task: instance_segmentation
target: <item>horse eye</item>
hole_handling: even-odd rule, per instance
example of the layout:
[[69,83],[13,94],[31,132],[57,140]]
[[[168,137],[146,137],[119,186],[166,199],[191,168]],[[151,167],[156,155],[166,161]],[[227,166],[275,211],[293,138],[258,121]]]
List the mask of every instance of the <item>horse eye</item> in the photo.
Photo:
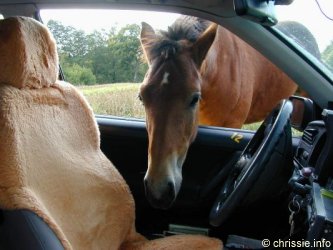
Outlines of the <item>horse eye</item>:
[[190,107],[192,107],[192,108],[196,106],[196,105],[200,99],[201,97],[199,93],[195,93],[197,94],[194,94],[190,103]]
[[138,94],[137,98],[142,102],[143,100],[141,94]]
[[144,105],[143,99],[141,95],[142,94],[138,94],[137,98],[138,98],[142,105]]

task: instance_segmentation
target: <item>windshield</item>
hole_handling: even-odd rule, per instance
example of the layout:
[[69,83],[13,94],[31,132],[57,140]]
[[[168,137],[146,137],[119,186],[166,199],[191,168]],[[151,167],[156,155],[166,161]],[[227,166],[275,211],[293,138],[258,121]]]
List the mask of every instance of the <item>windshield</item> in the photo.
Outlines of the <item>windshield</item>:
[[288,5],[276,6],[276,13],[279,23],[274,28],[286,35],[287,39],[312,61],[317,64],[326,75],[333,79],[333,4],[333,0],[294,0],[292,4]]

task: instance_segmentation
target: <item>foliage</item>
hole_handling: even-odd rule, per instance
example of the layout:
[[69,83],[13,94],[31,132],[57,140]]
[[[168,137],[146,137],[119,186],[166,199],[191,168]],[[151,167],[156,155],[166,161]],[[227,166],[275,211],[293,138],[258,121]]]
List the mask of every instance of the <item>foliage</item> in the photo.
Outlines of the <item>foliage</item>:
[[137,24],[128,25],[117,31],[116,27],[110,27],[109,31],[102,30],[93,32],[89,34],[70,26],[66,26],[57,21],[51,20],[46,24],[56,39],[60,61],[66,80],[74,84],[84,84],[86,85],[121,82],[141,82],[147,69],[147,65],[141,61],[142,53],[140,46],[139,36],[140,32],[140,28]]
[[64,67],[64,73],[66,77],[67,80],[75,85],[89,85],[96,84],[96,78],[91,69],[83,67],[75,63],[74,64]]
[[333,39],[328,47],[326,47],[326,48],[322,54],[322,58],[325,63],[333,70]]

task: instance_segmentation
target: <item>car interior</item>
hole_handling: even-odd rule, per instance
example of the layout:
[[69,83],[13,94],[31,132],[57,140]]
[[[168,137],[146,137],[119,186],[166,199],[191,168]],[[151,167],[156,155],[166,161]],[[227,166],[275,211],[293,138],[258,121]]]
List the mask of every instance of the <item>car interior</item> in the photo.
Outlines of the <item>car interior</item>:
[[[259,6],[255,0],[194,1],[142,1],[138,0],[116,1],[56,1],[52,0],[34,1],[12,1],[0,0],[0,13],[4,19],[0,21],[0,145],[0,249],[222,249],[222,241],[225,249],[252,249],[292,247],[302,247],[312,249],[332,249],[333,235],[333,173],[332,169],[333,155],[333,92],[332,81],[317,64],[305,59],[297,49],[289,44],[271,28],[275,21],[271,17],[271,9],[274,4],[287,4],[291,1],[270,1]],[[268,58],[292,78],[298,85],[309,93],[309,98],[294,96],[284,100],[267,116],[257,131],[206,126],[199,126],[197,137],[190,148],[182,171],[183,181],[180,192],[173,206],[166,210],[153,208],[146,199],[143,180],[147,167],[147,155],[148,139],[145,120],[96,115],[80,92],[65,79],[58,61],[55,45],[46,28],[37,22],[42,22],[39,12],[43,8],[88,8],[139,9],[174,12],[201,17],[216,22],[236,34]],[[297,135],[292,134],[292,129],[299,131]],[[271,245],[265,245],[263,240],[268,240]],[[249,11],[254,5],[256,11]]]

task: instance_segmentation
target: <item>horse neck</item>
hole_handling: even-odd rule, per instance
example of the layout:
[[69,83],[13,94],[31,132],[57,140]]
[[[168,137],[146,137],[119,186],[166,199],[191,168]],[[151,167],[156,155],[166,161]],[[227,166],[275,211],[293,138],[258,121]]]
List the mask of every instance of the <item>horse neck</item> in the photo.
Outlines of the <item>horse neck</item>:
[[234,81],[233,77],[238,77],[234,74],[238,74],[235,69],[239,66],[239,62],[245,58],[243,58],[244,54],[240,56],[240,51],[244,49],[245,44],[228,30],[220,26],[219,25],[216,35],[215,39],[200,69],[200,72],[203,79],[202,87],[202,91],[204,92],[211,87],[211,82],[215,82],[218,81],[218,78],[229,80],[226,78],[230,77],[230,81]]
[[[241,66],[244,55],[240,55],[244,42],[239,39],[234,35],[223,27],[219,26],[216,35],[215,39],[200,69],[200,73],[202,78],[201,90],[202,94],[202,99],[200,104],[199,121],[204,124],[211,125],[225,126],[224,119],[224,114],[228,112],[229,104],[233,105],[233,103],[238,97],[239,91],[237,91],[238,85],[241,81],[239,79],[239,69]],[[228,93],[228,95],[221,96],[221,93]],[[225,104],[221,99],[221,98],[225,100]],[[231,125],[229,126],[238,127],[236,126]]]

